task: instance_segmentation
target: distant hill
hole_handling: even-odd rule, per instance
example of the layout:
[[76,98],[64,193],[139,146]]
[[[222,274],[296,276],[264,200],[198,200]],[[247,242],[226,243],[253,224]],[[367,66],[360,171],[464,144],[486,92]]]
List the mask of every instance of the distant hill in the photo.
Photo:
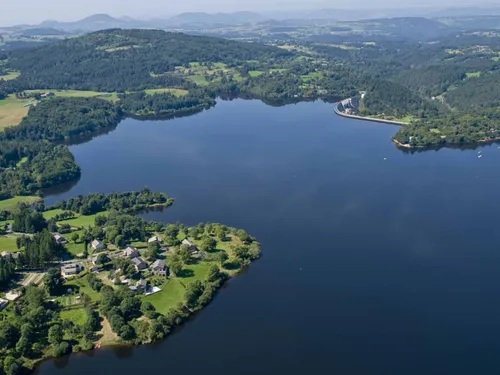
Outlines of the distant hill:
[[175,72],[177,66],[188,66],[192,62],[219,62],[232,66],[245,64],[248,60],[269,60],[276,61],[294,56],[290,52],[277,48],[254,43],[245,43],[218,38],[195,36],[178,33],[171,33],[159,30],[125,30],[113,29],[91,33],[80,37],[65,39],[59,42],[44,45],[40,47],[13,51],[10,56],[7,68],[21,72],[21,76],[12,82],[24,88],[41,89],[45,88],[58,89],[81,89],[107,92],[116,91],[136,91],[154,87],[183,87],[186,83],[182,75]]
[[212,25],[216,24],[231,25],[252,24],[264,21],[266,18],[258,13],[250,12],[217,13],[213,14],[201,12],[195,12],[193,13],[183,13],[166,20],[167,25],[197,24],[203,24]]
[[96,14],[78,21],[72,22],[62,22],[50,20],[42,22],[39,26],[41,28],[48,28],[71,32],[81,31],[88,32],[111,28],[120,28],[129,26],[130,21],[125,20],[112,17],[106,14]]
[[429,40],[450,32],[448,26],[436,20],[433,20],[421,17],[402,17],[400,18],[388,18],[360,21],[361,22],[366,24],[366,30],[373,30],[406,39],[415,40]]

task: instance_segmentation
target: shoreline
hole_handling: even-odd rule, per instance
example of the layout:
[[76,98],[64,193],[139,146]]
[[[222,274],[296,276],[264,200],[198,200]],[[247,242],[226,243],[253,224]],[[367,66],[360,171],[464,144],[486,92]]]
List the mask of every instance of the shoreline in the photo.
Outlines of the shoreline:
[[334,104],[334,110],[337,115],[341,117],[366,121],[382,123],[392,125],[401,126],[405,126],[409,123],[383,119],[376,118],[366,117],[354,115],[350,115],[343,112],[339,109],[341,102],[338,102]]

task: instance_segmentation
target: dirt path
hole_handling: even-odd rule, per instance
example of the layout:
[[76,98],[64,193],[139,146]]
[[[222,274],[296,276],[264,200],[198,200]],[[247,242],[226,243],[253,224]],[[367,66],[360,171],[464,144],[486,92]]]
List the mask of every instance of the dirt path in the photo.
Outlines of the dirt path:
[[103,318],[102,325],[102,330],[98,332],[98,336],[100,336],[99,342],[103,345],[115,343],[117,342],[119,338],[118,338],[117,334],[113,332],[110,326],[110,324],[107,318]]

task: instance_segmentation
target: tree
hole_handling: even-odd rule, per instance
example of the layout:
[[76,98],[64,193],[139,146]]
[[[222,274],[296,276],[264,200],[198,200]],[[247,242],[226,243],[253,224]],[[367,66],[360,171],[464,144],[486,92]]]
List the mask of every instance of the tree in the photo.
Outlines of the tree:
[[176,252],[180,259],[184,264],[187,264],[191,259],[191,252],[188,245],[184,244]]
[[194,238],[196,241],[199,238],[200,232],[198,228],[196,227],[192,227],[194,228],[190,228],[188,232],[190,237]]
[[114,244],[120,249],[126,248],[127,244],[125,237],[122,235],[118,235],[114,240]]
[[54,351],[53,349],[54,356],[59,357],[64,355],[70,353],[71,349],[71,347],[67,342],[63,341],[58,344],[54,345]]
[[203,239],[200,249],[201,250],[205,252],[210,252],[215,250],[217,245],[217,244],[216,240],[211,237],[206,237],[208,238]]
[[177,276],[178,275],[182,272],[183,268],[183,264],[182,261],[174,261],[169,264],[170,271],[175,275]]
[[226,252],[222,251],[218,253],[217,252],[217,257],[219,264],[223,265],[228,259],[228,256]]
[[107,222],[107,220],[106,216],[101,215],[97,215],[94,220],[95,221],[95,225],[101,227],[105,226]]
[[59,293],[64,282],[61,275],[60,270],[57,268],[50,268],[47,272],[44,277],[44,285],[45,289],[49,295],[56,295]]
[[245,230],[241,229],[239,229],[236,233],[237,237],[244,243],[246,243],[251,242],[251,238]]
[[211,264],[208,270],[207,277],[207,281],[212,282],[214,282],[220,279],[220,270],[218,266],[214,264]]
[[146,257],[151,260],[155,260],[157,259],[159,255],[160,245],[158,242],[153,242],[148,244],[148,249],[146,253]]
[[135,332],[134,330],[130,325],[126,324],[122,326],[119,332],[119,336],[124,340],[127,341],[133,340],[135,336]]
[[226,237],[228,233],[228,230],[226,226],[222,225],[218,225],[215,230],[215,233],[219,240],[224,241],[226,240]]
[[62,342],[63,336],[63,331],[61,326],[57,324],[55,324],[49,329],[48,334],[48,340],[51,344],[55,346],[60,344]]
[[78,233],[77,234],[76,232],[72,234],[71,239],[75,244],[79,241],[80,237]]
[[204,291],[204,287],[203,283],[199,280],[197,280],[187,285],[185,296],[186,305],[192,308],[195,307],[198,303],[198,299],[202,294]]
[[16,351],[20,353],[21,355],[26,356],[31,352],[32,344],[27,338],[22,336],[19,340],[16,345]]

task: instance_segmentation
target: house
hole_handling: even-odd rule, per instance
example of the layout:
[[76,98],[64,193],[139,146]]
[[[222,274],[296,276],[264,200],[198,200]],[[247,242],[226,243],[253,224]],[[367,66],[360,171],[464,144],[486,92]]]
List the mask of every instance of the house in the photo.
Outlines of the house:
[[123,255],[125,257],[131,259],[135,258],[140,256],[140,254],[137,250],[132,247],[128,247],[124,250]]
[[57,243],[62,245],[67,244],[67,240],[61,235],[59,233],[55,233],[54,235],[53,233],[53,237]]
[[143,279],[141,279],[136,283],[136,287],[138,292],[143,293],[146,291],[147,287],[147,281]]
[[101,242],[97,240],[93,240],[91,244],[92,248],[95,250],[103,250],[104,248],[104,244]]
[[193,253],[198,252],[198,248],[196,246],[193,242],[186,238],[186,239],[183,240],[181,244],[183,245],[187,245],[189,250]]
[[167,275],[167,269],[165,265],[165,261],[163,260],[156,260],[151,266],[150,268],[154,275],[166,277]]
[[76,275],[81,272],[82,268],[82,267],[80,264],[77,263],[68,265],[62,267],[61,272],[63,276],[64,277],[68,277]]
[[137,272],[141,271],[147,268],[147,264],[146,263],[142,258],[138,257],[132,259],[131,260],[135,267]]
[[161,243],[161,239],[157,236],[154,236],[148,239],[148,243],[152,243],[156,242]]
[[5,251],[1,253],[1,257],[6,260],[9,259],[10,259],[14,260],[18,258],[20,253],[18,252],[14,253]]
[[0,311],[1,311],[8,305],[9,301],[4,299],[0,298]]
[[42,94],[41,93],[41,98],[45,98],[54,96],[55,94],[52,92],[46,92]]

